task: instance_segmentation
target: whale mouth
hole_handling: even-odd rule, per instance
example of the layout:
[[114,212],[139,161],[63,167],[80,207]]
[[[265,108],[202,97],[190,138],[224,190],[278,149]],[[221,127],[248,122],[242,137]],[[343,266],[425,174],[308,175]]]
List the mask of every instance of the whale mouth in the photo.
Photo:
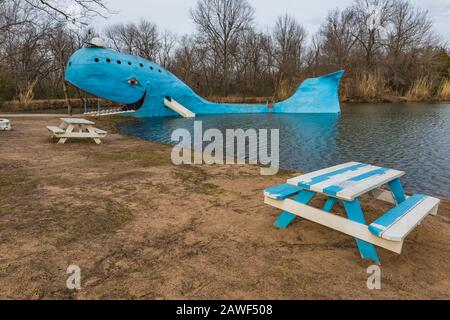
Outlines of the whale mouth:
[[122,111],[135,112],[142,108],[143,105],[145,101],[147,93],[147,89],[139,100],[135,102],[130,104],[126,104],[122,109]]

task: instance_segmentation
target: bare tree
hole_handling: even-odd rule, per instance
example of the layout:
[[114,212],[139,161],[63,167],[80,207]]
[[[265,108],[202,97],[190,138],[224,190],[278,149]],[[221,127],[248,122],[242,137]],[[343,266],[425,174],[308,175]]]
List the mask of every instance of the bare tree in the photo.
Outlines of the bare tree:
[[160,42],[158,29],[156,25],[144,19],[141,19],[138,25],[134,29],[136,33],[135,36],[135,50],[137,54],[143,57],[154,61],[157,59],[158,53],[160,49]]
[[66,66],[70,56],[77,48],[75,38],[73,34],[70,29],[66,28],[65,24],[60,23],[50,32],[46,34],[45,44],[49,51],[52,55],[54,59],[52,63],[56,66],[57,78],[58,86],[62,86],[64,96],[68,110],[68,114],[72,114],[72,109],[68,92],[68,88],[65,79]]
[[436,37],[432,29],[433,24],[428,15],[428,12],[420,9],[416,9],[407,1],[403,0],[399,0],[394,3],[394,9],[391,20],[391,27],[387,36],[387,43],[390,53],[396,55],[415,47],[422,47],[430,45],[437,45]]
[[136,27],[134,23],[125,24],[119,23],[106,27],[104,34],[107,40],[109,40],[113,48],[120,51],[130,54],[134,54],[137,35]]
[[[95,17],[100,16],[105,18],[111,12],[107,7],[106,0],[18,0],[26,3],[30,6],[54,19],[59,20],[63,19],[64,21],[77,24],[87,25],[90,20]],[[17,0],[8,0],[12,2]]]
[[228,91],[231,66],[231,62],[232,52],[235,48],[239,35],[243,32],[251,28],[254,15],[254,10],[246,0],[199,0],[196,5],[191,11],[191,16],[197,27],[200,36],[206,44],[207,42],[219,61],[220,65],[220,72],[222,76],[221,83],[222,92],[226,94]]
[[351,7],[352,21],[353,28],[352,33],[353,37],[357,40],[365,55],[365,60],[367,68],[372,71],[375,67],[375,57],[380,48],[382,48],[384,44],[382,40],[385,36],[387,25],[391,19],[394,7],[394,3],[393,0],[356,0],[355,4]]
[[173,58],[173,52],[175,47],[177,43],[177,39],[176,35],[171,32],[166,30],[161,36],[160,43],[160,49],[158,53],[159,57],[159,62],[163,67],[167,69],[171,67],[171,65]]
[[156,25],[143,18],[137,25],[134,23],[122,24],[122,23],[113,25],[106,28],[104,32],[105,36],[116,50],[131,54],[135,54],[151,60],[156,60],[160,47],[160,42],[158,30]]
[[30,24],[35,20],[36,16],[29,6],[25,6],[17,0],[0,0],[0,38],[3,33],[17,26],[24,24]]
[[285,76],[291,77],[299,71],[302,63],[302,53],[304,52],[304,48],[306,36],[306,32],[303,26],[298,23],[295,19],[287,14],[278,18],[274,31],[274,38],[276,50],[277,63],[280,73]]
[[330,64],[336,68],[344,68],[348,63],[349,59],[351,59],[352,51],[354,48],[357,41],[352,32],[352,11],[347,9],[343,11],[334,10],[329,13],[324,23],[321,27],[319,33],[323,41],[322,46],[323,53]]

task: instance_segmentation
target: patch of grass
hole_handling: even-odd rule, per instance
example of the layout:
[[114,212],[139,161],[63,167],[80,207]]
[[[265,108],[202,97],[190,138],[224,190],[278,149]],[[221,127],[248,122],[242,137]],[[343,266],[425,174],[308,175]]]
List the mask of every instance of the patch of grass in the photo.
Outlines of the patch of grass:
[[173,177],[181,181],[190,191],[203,194],[209,195],[213,195],[222,193],[223,191],[220,187],[212,183],[206,182],[209,177],[205,170],[198,166],[182,165],[184,166],[180,166],[172,173]]
[[[71,212],[64,211],[64,215],[55,215],[56,218],[60,218],[65,217],[64,221],[57,219],[65,231],[59,238],[58,244],[60,245],[105,234],[113,233],[132,220],[134,215],[130,209],[123,204],[118,203],[108,199],[104,199],[95,205],[82,206]],[[78,216],[74,216],[73,212],[77,212]],[[56,208],[60,212],[61,208]]]
[[158,206],[154,203],[154,199],[151,197],[141,197],[136,199],[138,203],[138,204],[142,205],[145,209],[156,209],[157,207]]
[[181,180],[182,182],[191,183],[195,184],[202,183],[207,179],[208,179],[208,175],[205,170],[198,166],[184,165],[178,167],[173,173],[174,178]]
[[27,195],[33,192],[37,187],[40,179],[32,177],[21,171],[17,172],[13,172],[8,173],[4,173],[4,172],[0,174],[0,195],[4,197],[11,196],[18,196]]
[[117,152],[107,152],[92,154],[96,161],[103,162],[132,162],[137,163],[144,166],[147,165],[155,166],[162,165],[168,165],[172,163],[169,154],[156,151],[119,151]]
[[21,239],[26,237],[56,239],[56,245],[65,245],[74,242],[93,238],[106,234],[114,233],[124,225],[132,220],[134,216],[133,212],[125,205],[108,199],[91,199],[85,201],[84,205],[68,205],[66,201],[58,203],[43,205],[35,202],[32,207],[25,203],[21,203],[16,205],[2,205],[0,212],[0,229],[3,230],[0,236],[0,242],[13,241],[17,238]]
[[149,182],[144,184],[156,189],[159,193],[165,194],[169,194],[171,192],[171,188],[166,184],[162,183]]

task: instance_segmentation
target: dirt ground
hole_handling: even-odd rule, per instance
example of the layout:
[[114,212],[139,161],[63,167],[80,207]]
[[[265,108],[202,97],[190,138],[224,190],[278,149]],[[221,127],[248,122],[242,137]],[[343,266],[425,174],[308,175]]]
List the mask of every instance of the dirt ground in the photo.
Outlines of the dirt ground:
[[[56,118],[24,119],[16,118],[12,120],[14,131],[0,133],[0,298],[5,299],[419,299],[450,299],[450,202],[444,199],[438,217],[430,217],[407,238],[402,256],[378,248],[382,264],[382,290],[370,291],[366,287],[368,261],[361,261],[353,238],[298,218],[287,230],[279,230],[272,226],[279,212],[263,203],[262,189],[285,181],[296,173],[283,171],[276,177],[261,177],[257,166],[175,166],[170,163],[170,146],[142,141],[121,135],[114,131],[114,120],[98,120],[98,126],[113,131],[99,147],[92,142],[69,142],[62,146],[52,143],[45,126],[59,124]],[[67,267],[73,263],[81,268],[81,291],[73,292],[66,289]],[[362,204],[370,222],[391,207],[383,202],[365,199]],[[338,205],[337,212],[343,214],[343,208]],[[320,205],[323,200],[317,199],[314,204]]]

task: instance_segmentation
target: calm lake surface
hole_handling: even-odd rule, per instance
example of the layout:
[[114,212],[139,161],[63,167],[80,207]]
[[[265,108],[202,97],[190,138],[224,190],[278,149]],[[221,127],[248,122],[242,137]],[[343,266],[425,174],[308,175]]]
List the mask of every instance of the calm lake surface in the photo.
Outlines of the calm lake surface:
[[[203,120],[203,129],[216,128],[225,133],[225,129],[280,129],[280,164],[282,168],[308,172],[350,161],[358,161],[401,170],[406,172],[403,182],[407,191],[417,193],[426,193],[430,195],[450,197],[450,104],[343,104],[341,115],[252,114],[199,116],[195,120]],[[173,130],[180,128],[188,129],[193,135],[194,120],[176,118],[149,118],[141,119],[136,123],[128,123],[121,126],[121,132],[143,139],[170,144],[176,144],[170,140]]]

